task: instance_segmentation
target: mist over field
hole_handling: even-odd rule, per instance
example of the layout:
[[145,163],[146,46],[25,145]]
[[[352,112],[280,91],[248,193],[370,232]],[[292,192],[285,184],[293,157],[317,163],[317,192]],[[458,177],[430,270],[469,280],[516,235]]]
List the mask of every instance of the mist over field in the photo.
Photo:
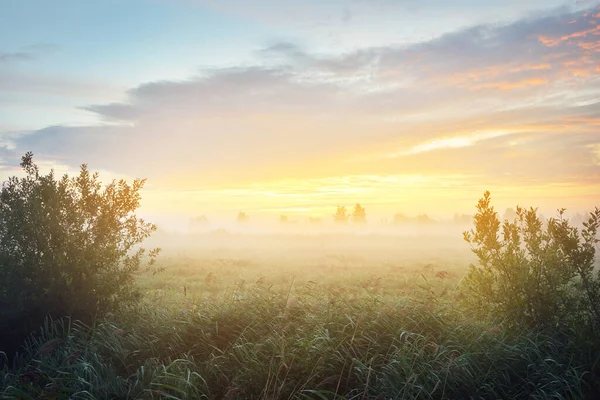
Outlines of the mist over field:
[[[345,279],[347,274],[357,271],[361,274],[375,276],[381,273],[380,267],[385,266],[394,273],[400,274],[407,269],[418,272],[427,265],[438,270],[459,270],[462,275],[467,271],[468,264],[476,260],[458,228],[430,229],[424,228],[382,232],[303,232],[299,230],[290,232],[229,232],[222,230],[200,233],[167,233],[159,232],[144,243],[150,247],[161,246],[163,259],[176,259],[180,257],[206,261],[211,259],[226,260],[238,260],[242,266],[246,264],[254,269],[269,266],[264,278],[271,279],[270,275],[292,274],[298,279],[303,281],[310,280],[310,275],[317,271],[332,280]],[[241,267],[238,272],[243,275],[246,271]],[[219,270],[216,266],[214,270],[218,275]]]
[[327,400],[600,399],[600,0],[0,0],[0,399]]

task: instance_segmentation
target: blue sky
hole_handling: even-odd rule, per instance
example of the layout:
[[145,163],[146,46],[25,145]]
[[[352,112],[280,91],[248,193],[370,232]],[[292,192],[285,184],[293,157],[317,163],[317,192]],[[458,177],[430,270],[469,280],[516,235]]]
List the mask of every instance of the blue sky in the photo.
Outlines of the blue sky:
[[[536,10],[553,8],[565,4],[558,1],[455,1],[331,0],[327,1],[151,0],[113,0],[91,1],[67,0],[2,0],[0,8],[0,48],[5,57],[0,63],[3,84],[0,91],[2,125],[18,129],[42,128],[52,124],[73,124],[93,121],[94,117],[77,111],[76,107],[91,100],[108,101],[122,100],[124,92],[129,88],[149,81],[186,79],[209,67],[238,66],[256,61],[254,53],[274,43],[292,41],[312,51],[330,53],[353,50],[357,48],[427,40],[453,30],[491,20],[499,22],[514,19]],[[11,58],[11,54],[25,56]]]
[[[239,60],[251,47],[262,29],[256,24],[201,7],[157,1],[136,0],[76,1],[3,0],[1,4],[0,22],[0,44],[5,58],[0,65],[3,84],[0,90],[0,100],[4,110],[0,115],[4,124],[20,129],[41,128],[51,124],[90,121],[89,117],[75,109],[86,102],[120,100],[127,89],[143,82],[164,79],[181,79],[197,73],[200,66],[230,64]],[[10,58],[10,54],[27,56]],[[33,107],[28,111],[27,102]],[[31,111],[38,116],[32,118]],[[244,47],[241,52],[236,46]]]
[[12,173],[20,155],[32,149],[42,164],[63,171],[75,171],[83,161],[111,176],[148,176],[148,200],[156,210],[167,198],[186,214],[202,209],[228,213],[241,207],[256,212],[288,208],[320,213],[339,202],[353,204],[358,193],[383,214],[401,206],[418,213],[436,206],[436,198],[426,201],[418,195],[443,186],[446,212],[468,210],[484,189],[494,188],[509,205],[522,200],[542,203],[551,210],[559,206],[588,207],[600,196],[600,1],[349,0],[299,1],[253,0],[116,0],[90,1],[0,0],[0,155],[3,176]]

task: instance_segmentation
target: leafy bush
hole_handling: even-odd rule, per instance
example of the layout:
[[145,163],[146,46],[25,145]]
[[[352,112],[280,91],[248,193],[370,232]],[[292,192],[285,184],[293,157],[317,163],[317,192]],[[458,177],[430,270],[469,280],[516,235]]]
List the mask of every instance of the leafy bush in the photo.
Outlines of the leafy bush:
[[600,226],[600,210],[595,208],[581,229],[571,225],[564,215],[565,209],[559,210],[559,215],[544,222],[533,208],[525,209],[518,206],[514,220],[501,223],[491,204],[490,193],[486,192],[479,201],[474,219],[475,228],[464,233],[464,238],[471,246],[479,261],[480,266],[471,265],[469,274],[466,278],[467,300],[470,306],[481,314],[503,318],[508,326],[540,328],[557,327],[588,327],[596,334],[600,333],[600,275],[595,269],[595,250],[598,242],[597,233]]
[[[104,313],[135,297],[134,274],[144,261],[145,251],[137,246],[157,228],[153,225],[137,218],[134,212],[139,206],[140,193],[145,180],[135,180],[131,186],[123,180],[114,181],[102,188],[97,173],[91,174],[83,164],[78,177],[70,178],[66,175],[57,180],[53,171],[43,176],[34,162],[32,153],[27,153],[22,159],[21,166],[25,173],[24,177],[12,177],[3,184],[0,195],[0,342],[5,349],[14,351],[26,334],[39,327],[47,315],[54,317],[70,316],[83,321],[91,321],[97,313]],[[151,265],[158,252],[156,248],[148,253]]]

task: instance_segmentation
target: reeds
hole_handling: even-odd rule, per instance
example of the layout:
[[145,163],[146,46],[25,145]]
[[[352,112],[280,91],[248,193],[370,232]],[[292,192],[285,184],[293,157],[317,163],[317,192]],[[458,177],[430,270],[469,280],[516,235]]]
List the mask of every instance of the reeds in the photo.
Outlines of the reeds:
[[0,372],[0,397],[8,399],[46,398],[101,399],[396,399],[569,399],[585,397],[593,371],[582,355],[553,334],[525,332],[510,335],[493,322],[475,321],[444,299],[432,303],[428,297],[416,298],[384,296],[342,287],[330,288],[312,284],[304,290],[290,286],[287,291],[271,289],[262,282],[235,286],[236,296],[221,296],[213,300],[180,295],[166,296],[161,303],[150,297],[123,312],[100,319],[92,327],[68,320],[50,321],[26,343],[23,354]]

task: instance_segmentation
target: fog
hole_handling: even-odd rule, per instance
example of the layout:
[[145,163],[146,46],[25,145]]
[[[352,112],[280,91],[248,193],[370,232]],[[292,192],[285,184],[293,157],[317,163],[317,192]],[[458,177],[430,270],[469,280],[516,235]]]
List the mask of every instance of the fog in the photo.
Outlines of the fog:
[[247,223],[234,225],[226,228],[195,227],[196,231],[178,232],[161,229],[143,244],[147,247],[160,247],[162,251],[161,258],[165,260],[182,257],[203,258],[243,259],[259,265],[272,263],[283,266],[322,265],[338,264],[371,267],[388,263],[403,263],[407,265],[444,264],[466,267],[470,261],[474,261],[468,245],[463,239],[462,231],[469,227],[452,224],[433,224],[426,226],[416,224],[403,226],[364,226],[325,224],[316,227],[308,224],[282,224],[270,226]]

